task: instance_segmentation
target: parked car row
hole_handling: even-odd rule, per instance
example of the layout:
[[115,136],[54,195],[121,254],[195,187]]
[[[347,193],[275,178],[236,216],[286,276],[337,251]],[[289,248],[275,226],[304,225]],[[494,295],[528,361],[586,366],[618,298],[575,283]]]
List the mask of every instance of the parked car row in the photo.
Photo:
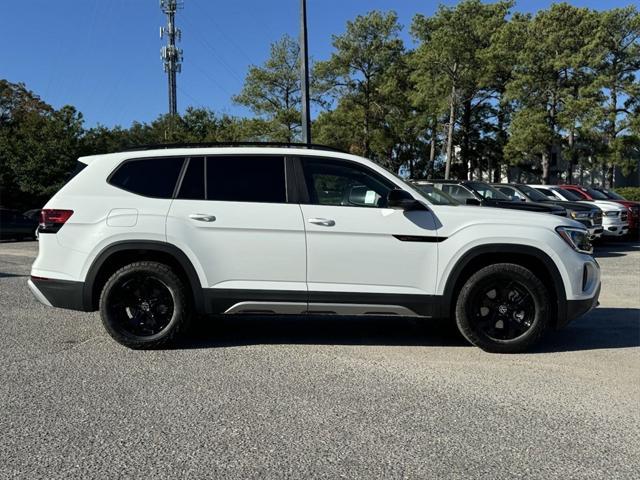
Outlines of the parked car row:
[[[40,210],[32,210],[22,213],[14,209],[0,208],[0,239],[12,239],[19,240],[36,238],[39,219]],[[38,213],[33,214],[34,211]]]
[[489,183],[481,181],[453,180],[413,180],[412,184],[428,195],[434,195],[435,190],[456,202],[468,205],[513,209],[545,213],[568,217],[585,225],[592,240],[602,237],[618,237],[631,233],[636,237],[640,223],[640,203],[629,201],[614,192],[608,190],[585,187],[577,185],[532,185],[513,183]]

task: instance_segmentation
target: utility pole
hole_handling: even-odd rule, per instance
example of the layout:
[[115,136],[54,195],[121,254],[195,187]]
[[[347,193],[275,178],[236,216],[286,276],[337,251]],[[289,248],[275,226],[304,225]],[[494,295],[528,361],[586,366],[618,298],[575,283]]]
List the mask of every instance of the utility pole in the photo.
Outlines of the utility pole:
[[309,89],[309,76],[308,53],[307,28],[306,0],[301,0],[300,13],[301,17],[300,36],[299,42],[300,46],[301,89],[302,111],[302,143],[311,144],[311,131],[310,112]]
[[163,38],[166,34],[167,44],[161,48],[161,55],[164,65],[164,70],[167,74],[168,78],[169,110],[169,114],[173,116],[177,114],[176,73],[181,72],[181,63],[183,59],[182,50],[176,47],[176,41],[181,40],[181,30],[175,27],[175,17],[177,10],[182,8],[183,4],[181,0],[160,0],[160,8],[167,17],[167,25],[160,28],[160,38]]

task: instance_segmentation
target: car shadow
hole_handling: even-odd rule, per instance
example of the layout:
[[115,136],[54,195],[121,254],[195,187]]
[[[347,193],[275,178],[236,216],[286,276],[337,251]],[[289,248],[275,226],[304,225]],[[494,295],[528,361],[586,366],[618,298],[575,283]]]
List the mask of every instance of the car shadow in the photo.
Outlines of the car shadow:
[[193,325],[188,334],[176,344],[176,348],[183,349],[202,348],[265,344],[311,344],[334,345],[445,346],[467,346],[468,344],[455,329],[443,322],[401,317],[349,316],[342,317],[326,315],[292,316],[264,315],[260,316],[246,315],[228,315],[201,319]]
[[0,272],[0,278],[20,277],[28,277],[28,275],[16,274],[8,273],[4,272]]
[[595,244],[593,255],[597,258],[602,258],[619,257],[624,256],[631,252],[636,252],[640,251],[640,241],[625,241],[613,240],[611,241],[601,241]]
[[[203,319],[195,324],[187,335],[174,346],[178,349],[192,349],[267,344],[368,345],[405,346],[470,347],[469,343],[458,333],[451,323],[441,321],[403,317],[368,317],[361,316],[343,317],[319,315],[286,317],[273,315],[267,316],[230,315]],[[640,347],[640,309],[626,308],[598,308],[561,330],[551,332],[530,352],[535,354],[600,349]]]
[[534,348],[533,353],[565,352],[572,351],[640,347],[640,308],[616,308],[598,307],[585,316],[574,321],[565,328],[547,335],[538,346]]

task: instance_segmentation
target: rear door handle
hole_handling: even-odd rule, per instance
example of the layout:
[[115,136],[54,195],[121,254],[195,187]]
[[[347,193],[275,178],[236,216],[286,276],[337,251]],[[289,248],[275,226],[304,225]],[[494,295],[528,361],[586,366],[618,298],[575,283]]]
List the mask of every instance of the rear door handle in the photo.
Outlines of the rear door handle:
[[329,226],[333,226],[335,225],[335,221],[331,219],[319,218],[310,218],[311,219],[308,219],[309,223],[315,224],[316,225]]
[[189,217],[190,219],[199,221],[208,222],[212,222],[216,220],[216,217],[212,215],[202,214],[190,214]]

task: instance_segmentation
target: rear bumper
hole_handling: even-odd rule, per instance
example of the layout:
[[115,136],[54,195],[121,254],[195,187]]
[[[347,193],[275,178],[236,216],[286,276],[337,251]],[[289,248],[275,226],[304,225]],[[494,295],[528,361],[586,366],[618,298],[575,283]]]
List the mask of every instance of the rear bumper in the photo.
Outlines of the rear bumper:
[[84,283],[80,282],[32,277],[28,281],[28,286],[36,298],[42,303],[46,305],[60,308],[83,311],[88,311],[84,305],[83,299]]

